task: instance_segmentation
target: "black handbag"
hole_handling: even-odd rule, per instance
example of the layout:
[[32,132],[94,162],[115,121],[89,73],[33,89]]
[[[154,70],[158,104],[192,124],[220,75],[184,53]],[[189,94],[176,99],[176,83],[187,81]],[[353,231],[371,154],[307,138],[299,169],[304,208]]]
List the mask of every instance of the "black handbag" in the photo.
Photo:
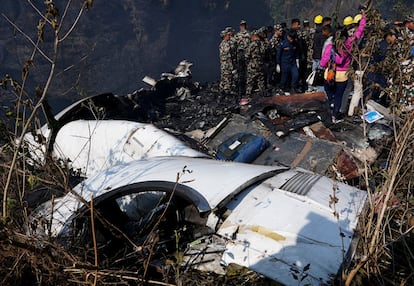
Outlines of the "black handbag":
[[322,69],[316,69],[315,71],[315,75],[313,83],[313,86],[323,86],[324,84],[324,75],[325,71]]

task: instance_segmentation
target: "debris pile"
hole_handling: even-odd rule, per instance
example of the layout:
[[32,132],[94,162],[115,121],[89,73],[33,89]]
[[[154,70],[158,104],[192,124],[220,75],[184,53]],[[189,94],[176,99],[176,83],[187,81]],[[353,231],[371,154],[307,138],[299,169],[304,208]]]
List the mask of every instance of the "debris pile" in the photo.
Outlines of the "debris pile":
[[331,112],[325,92],[313,92],[284,96],[278,95],[263,97],[258,94],[254,95],[248,103],[240,105],[240,97],[236,95],[227,95],[220,92],[218,83],[208,83],[204,86],[191,80],[190,62],[182,61],[176,70],[170,73],[163,73],[158,81],[147,77],[143,80],[153,86],[149,89],[141,89],[127,95],[104,94],[85,99],[64,114],[59,120],[63,124],[76,119],[95,119],[97,113],[103,119],[119,119],[151,123],[160,128],[168,130],[183,139],[182,134],[186,134],[192,146],[205,147],[213,157],[218,151],[225,152],[222,145],[233,138],[235,142],[227,142],[227,148],[234,148],[237,138],[249,133],[261,136],[268,144],[253,158],[247,154],[251,162],[264,165],[283,164],[294,167],[298,166],[325,175],[334,171],[338,177],[347,180],[359,177],[366,161],[371,165],[376,160],[392,134],[391,122],[399,119],[386,108],[373,101],[367,103],[368,110],[380,116],[368,119],[357,114],[334,124],[331,120]]

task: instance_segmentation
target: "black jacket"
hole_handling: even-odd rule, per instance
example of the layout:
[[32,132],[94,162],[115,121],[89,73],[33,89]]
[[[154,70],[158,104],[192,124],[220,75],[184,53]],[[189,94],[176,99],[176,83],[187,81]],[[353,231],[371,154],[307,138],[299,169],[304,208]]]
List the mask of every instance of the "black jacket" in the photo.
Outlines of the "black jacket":
[[315,60],[320,60],[322,56],[322,51],[324,43],[327,38],[322,33],[322,27],[318,27],[315,31],[313,45],[313,54],[312,58]]

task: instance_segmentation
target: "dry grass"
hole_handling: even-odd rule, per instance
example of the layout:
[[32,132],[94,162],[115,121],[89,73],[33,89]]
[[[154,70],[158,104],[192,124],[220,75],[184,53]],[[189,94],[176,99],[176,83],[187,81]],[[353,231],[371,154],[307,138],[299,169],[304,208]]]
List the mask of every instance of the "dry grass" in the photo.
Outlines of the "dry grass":
[[388,155],[389,167],[381,171],[375,189],[369,189],[369,206],[363,215],[359,229],[361,240],[358,253],[359,258],[346,277],[346,286],[355,281],[355,276],[360,275],[359,279],[374,281],[380,285],[396,284],[403,285],[410,285],[414,283],[414,258],[412,249],[414,245],[414,194],[413,190],[414,176],[414,158],[413,154],[414,146],[414,114],[410,113],[405,119],[405,123],[396,133],[391,149]]
[[[148,272],[152,254],[139,253],[121,267],[108,267],[108,260],[99,256],[100,250],[95,233],[95,222],[103,222],[99,212],[95,212],[93,204],[89,204],[92,226],[91,251],[87,251],[85,244],[64,245],[50,237],[41,239],[27,235],[27,230],[31,227],[29,219],[30,207],[25,199],[27,193],[35,186],[40,184],[69,192],[69,171],[62,162],[55,162],[49,159],[48,163],[31,166],[27,165],[27,155],[21,140],[24,133],[30,129],[38,126],[38,118],[50,81],[41,90],[37,102],[31,102],[24,91],[24,84],[32,66],[29,61],[24,64],[21,84],[11,79],[4,79],[6,83],[11,84],[17,99],[15,114],[22,114],[22,109],[29,115],[28,119],[15,116],[15,129],[10,130],[5,126],[0,126],[3,139],[7,144],[1,147],[0,158],[0,186],[2,201],[2,217],[0,221],[0,285],[148,285],[278,285],[244,268],[230,267],[226,275],[179,269],[180,265],[175,260],[167,267],[162,267],[160,272]],[[399,107],[399,101],[403,96],[402,79],[388,92],[393,98],[395,114],[403,117],[402,124],[394,124],[395,137],[385,155],[388,163],[386,169],[366,167],[365,178],[369,194],[369,204],[362,216],[358,232],[361,238],[356,257],[343,280],[344,285],[414,285],[414,194],[413,190],[414,180],[414,113],[404,114]],[[39,16],[53,27],[52,33],[56,36],[55,16],[46,16],[39,12]],[[43,30],[39,30],[39,38],[34,42],[33,57],[38,52]],[[55,38],[55,48],[68,34]],[[53,78],[53,57],[45,57],[52,61],[50,80]],[[83,1],[82,10],[91,1]],[[148,242],[155,241],[154,237],[148,236]],[[70,31],[76,26],[77,19],[75,19]],[[120,230],[112,229],[115,233]],[[149,244],[153,250],[154,245]]]

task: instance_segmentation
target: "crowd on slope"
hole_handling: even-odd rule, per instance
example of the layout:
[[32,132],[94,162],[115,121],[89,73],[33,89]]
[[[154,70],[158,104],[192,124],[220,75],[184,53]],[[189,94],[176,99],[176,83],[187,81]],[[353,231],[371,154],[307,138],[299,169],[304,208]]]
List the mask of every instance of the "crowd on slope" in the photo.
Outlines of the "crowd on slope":
[[[243,97],[246,104],[253,94],[258,94],[262,96],[278,95],[287,95],[309,91],[324,89],[332,106],[333,121],[340,115],[345,89],[353,83],[349,79],[350,70],[358,70],[354,60],[357,50],[361,50],[366,42],[364,35],[371,27],[367,23],[367,16],[362,8],[360,13],[354,16],[348,16],[343,19],[341,26],[333,22],[331,17],[315,16],[313,20],[314,26],[307,20],[301,21],[296,18],[292,20],[289,28],[285,22],[272,26],[249,30],[245,19],[240,22],[240,29],[236,34],[232,27],[225,28],[221,33],[222,40],[219,47],[221,70],[220,91],[226,94]],[[414,58],[414,16],[410,15],[402,22],[386,23],[382,38],[377,40],[376,47],[369,59],[370,68],[366,75],[367,87],[364,93],[386,105],[386,98],[381,91],[391,80],[383,70],[383,65],[379,64],[385,62],[388,55],[398,55],[401,61]],[[312,72],[321,77],[320,84],[315,81],[309,86],[309,76]]]

